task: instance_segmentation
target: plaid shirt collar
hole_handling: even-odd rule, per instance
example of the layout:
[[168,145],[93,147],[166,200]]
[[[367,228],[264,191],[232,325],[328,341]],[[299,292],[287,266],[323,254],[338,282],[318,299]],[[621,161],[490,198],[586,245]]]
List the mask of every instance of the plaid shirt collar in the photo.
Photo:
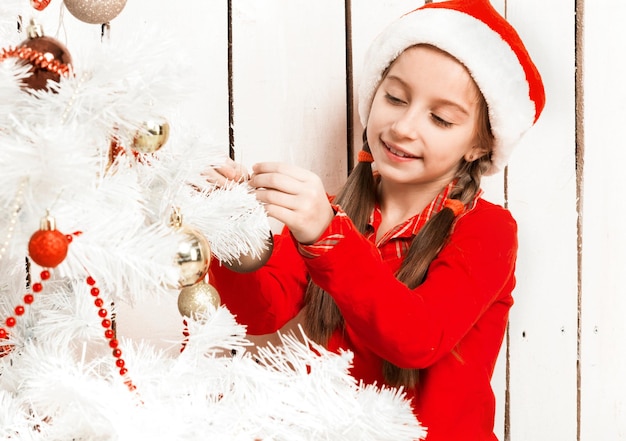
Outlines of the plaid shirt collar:
[[[416,235],[419,231],[429,219],[443,208],[445,200],[448,196],[456,184],[456,179],[449,184],[420,212],[402,223],[397,225],[389,231],[375,244],[379,247],[390,240],[398,238],[408,238]],[[370,217],[368,238],[372,238],[376,233],[382,221],[382,213],[378,201]],[[479,190],[471,203],[466,206],[466,212],[472,209],[475,205],[478,198],[482,195],[483,191]]]

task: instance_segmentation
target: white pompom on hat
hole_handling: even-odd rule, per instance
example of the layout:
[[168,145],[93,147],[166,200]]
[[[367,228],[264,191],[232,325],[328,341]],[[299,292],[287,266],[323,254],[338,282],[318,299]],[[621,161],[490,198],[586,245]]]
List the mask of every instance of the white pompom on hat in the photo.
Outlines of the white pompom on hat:
[[486,174],[494,174],[504,168],[515,145],[526,131],[535,124],[545,105],[545,93],[541,77],[517,32],[492,6],[488,0],[452,0],[438,3],[430,3],[404,15],[389,26],[374,40],[367,52],[359,88],[359,112],[362,125],[366,127],[373,97],[386,69],[405,49],[418,44],[432,45],[452,55],[466,67],[486,100],[494,141],[494,145],[491,157],[492,166]]

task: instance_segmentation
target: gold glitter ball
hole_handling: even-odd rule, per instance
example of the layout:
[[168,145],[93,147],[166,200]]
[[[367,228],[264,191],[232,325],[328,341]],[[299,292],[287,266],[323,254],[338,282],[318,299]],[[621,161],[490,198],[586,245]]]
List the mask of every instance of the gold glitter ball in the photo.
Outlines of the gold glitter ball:
[[183,288],[180,292],[178,299],[178,308],[181,315],[183,316],[192,318],[198,314],[203,314],[209,311],[209,308],[216,309],[220,306],[221,300],[218,291],[210,283],[200,282],[191,286]]
[[120,14],[126,4],[127,0],[64,0],[65,5],[69,12],[80,21],[91,24],[103,24],[109,22]]

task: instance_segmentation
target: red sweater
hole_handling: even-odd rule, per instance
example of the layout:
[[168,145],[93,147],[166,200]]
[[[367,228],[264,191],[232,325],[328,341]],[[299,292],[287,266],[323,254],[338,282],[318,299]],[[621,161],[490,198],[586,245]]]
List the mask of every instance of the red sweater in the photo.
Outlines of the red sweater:
[[412,291],[393,276],[400,263],[398,259],[383,259],[380,251],[372,242],[357,231],[346,216],[336,216],[332,223],[343,222],[341,239],[319,257],[303,257],[289,232],[276,236],[272,257],[262,269],[250,274],[237,274],[216,263],[211,266],[210,282],[217,288],[224,303],[251,334],[269,334],[279,329],[301,310],[308,275],[333,297],[345,320],[345,331],[335,331],[328,346],[329,350],[347,349],[354,353],[352,376],[367,383],[383,384],[382,359],[401,367],[422,369],[418,386],[408,391],[417,417],[428,430],[427,441],[493,441],[495,402],[490,382],[505,331],[509,310],[513,303],[511,293],[515,284],[514,272],[517,248],[516,223],[508,211],[479,198],[474,208],[458,219],[447,244],[431,264],[425,282]]

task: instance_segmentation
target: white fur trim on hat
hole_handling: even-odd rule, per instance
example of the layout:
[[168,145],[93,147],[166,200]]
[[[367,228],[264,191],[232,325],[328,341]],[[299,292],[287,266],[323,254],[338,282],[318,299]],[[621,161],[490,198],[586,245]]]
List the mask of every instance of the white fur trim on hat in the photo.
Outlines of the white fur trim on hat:
[[492,166],[487,174],[496,173],[505,166],[513,148],[520,138],[534,123],[536,114],[535,104],[529,97],[529,87],[524,70],[516,54],[500,35],[480,20],[450,8],[417,9],[403,16],[389,26],[374,40],[367,53],[358,91],[359,95],[359,111],[361,123],[366,127],[373,98],[384,71],[406,48],[419,44],[429,44],[447,52],[465,65],[487,102],[492,131],[495,139],[492,155]]

